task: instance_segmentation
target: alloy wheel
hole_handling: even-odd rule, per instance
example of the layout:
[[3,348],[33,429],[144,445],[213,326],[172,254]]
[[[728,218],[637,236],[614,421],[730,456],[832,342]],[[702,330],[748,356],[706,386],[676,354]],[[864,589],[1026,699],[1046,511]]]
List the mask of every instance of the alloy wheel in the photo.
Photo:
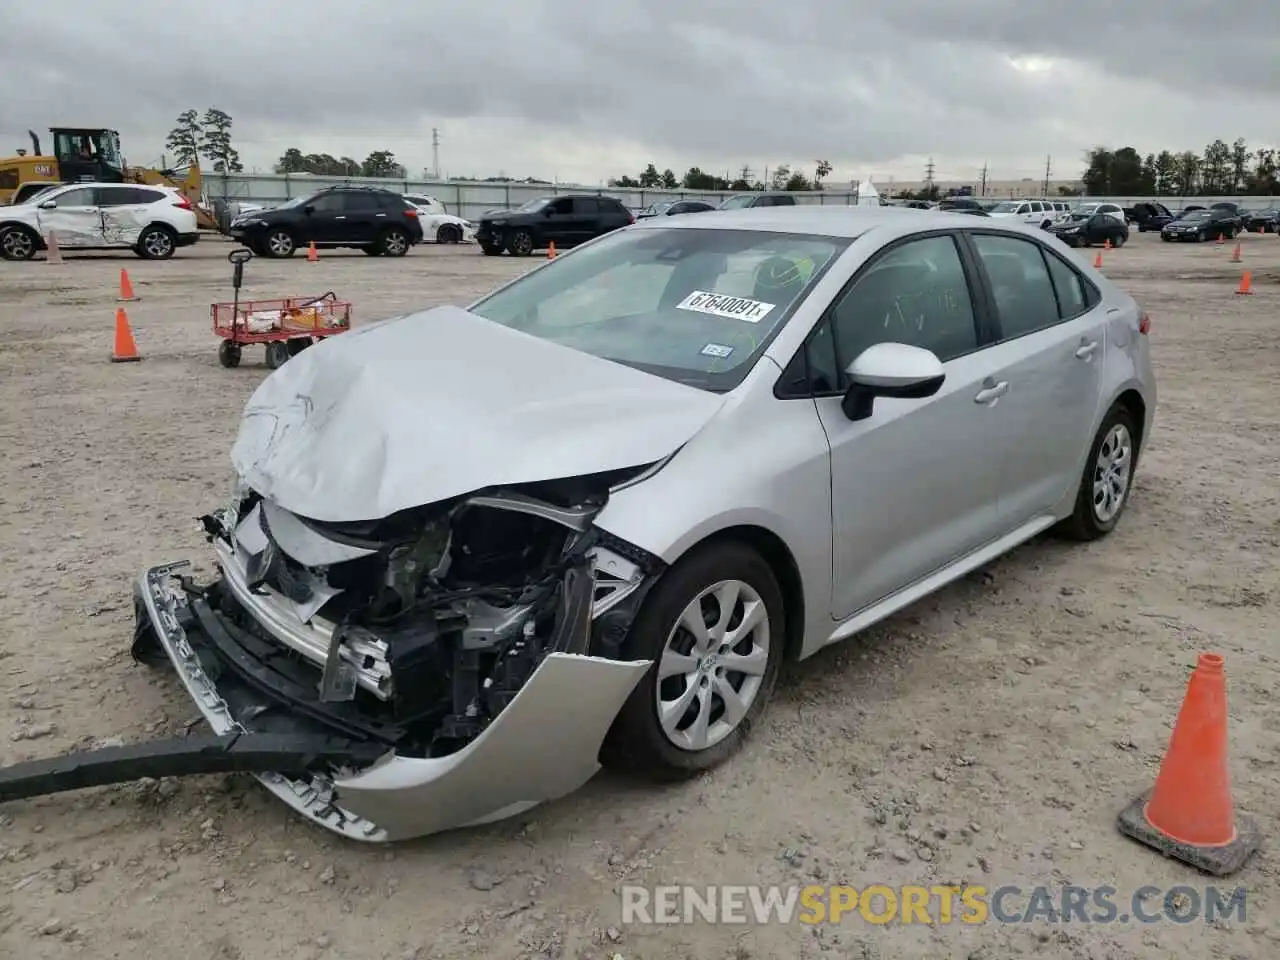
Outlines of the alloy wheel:
[[1099,448],[1093,471],[1093,508],[1095,516],[1100,523],[1107,524],[1118,515],[1127,496],[1132,468],[1133,452],[1132,438],[1126,425],[1118,422],[1109,430]]

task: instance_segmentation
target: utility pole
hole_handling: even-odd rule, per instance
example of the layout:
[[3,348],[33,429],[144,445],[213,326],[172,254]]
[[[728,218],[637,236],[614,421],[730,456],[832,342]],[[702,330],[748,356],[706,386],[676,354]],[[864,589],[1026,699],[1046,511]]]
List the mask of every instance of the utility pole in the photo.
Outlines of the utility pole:
[[984,165],[981,172],[980,191],[980,196],[985,197],[988,177],[988,164],[984,162]]
[[1049,187],[1052,171],[1052,160],[1051,156],[1047,156],[1046,163],[1043,190],[1042,196],[1048,196],[1049,191]]
[[935,165],[933,158],[931,156],[926,164],[925,175],[925,190],[928,199],[933,199],[934,193],[934,187]]
[[432,128],[433,169],[433,179],[440,180],[440,175],[439,151],[440,141],[439,132],[437,128]]

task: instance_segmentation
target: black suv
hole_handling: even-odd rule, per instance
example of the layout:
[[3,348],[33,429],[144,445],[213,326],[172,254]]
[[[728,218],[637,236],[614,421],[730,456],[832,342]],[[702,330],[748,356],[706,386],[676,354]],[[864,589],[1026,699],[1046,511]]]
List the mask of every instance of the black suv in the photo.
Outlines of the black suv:
[[354,186],[330,187],[292,200],[279,207],[248,213],[235,218],[228,229],[231,236],[260,255],[270,257],[290,257],[299,248],[315,244],[317,248],[351,247],[361,249],[369,255],[404,256],[410,247],[423,240],[423,230],[416,207],[399,195],[383,189]]
[[485,255],[496,256],[507,250],[513,255],[528,256],[538,249],[546,249],[552,242],[558,247],[570,247],[633,223],[636,217],[619,201],[609,197],[593,195],[563,195],[533,199],[511,211],[491,211],[483,215],[477,227],[475,238]]

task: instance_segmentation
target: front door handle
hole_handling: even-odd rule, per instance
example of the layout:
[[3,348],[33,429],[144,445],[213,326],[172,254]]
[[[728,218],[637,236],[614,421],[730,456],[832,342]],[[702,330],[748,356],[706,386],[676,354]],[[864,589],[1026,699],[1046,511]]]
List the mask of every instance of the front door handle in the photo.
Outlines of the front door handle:
[[334,218],[336,220],[345,220],[347,216],[343,215],[335,215]]
[[1089,359],[1098,347],[1098,341],[1082,341],[1080,345],[1075,352],[1076,358]]
[[1007,381],[1002,381],[984,387],[974,398],[975,402],[981,404],[992,404],[997,400],[1008,392],[1009,385]]

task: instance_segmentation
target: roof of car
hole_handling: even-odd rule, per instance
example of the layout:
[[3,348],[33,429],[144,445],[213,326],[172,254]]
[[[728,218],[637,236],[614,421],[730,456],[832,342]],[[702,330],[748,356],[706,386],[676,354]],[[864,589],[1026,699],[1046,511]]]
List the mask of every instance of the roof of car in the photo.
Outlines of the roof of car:
[[[640,220],[632,229],[739,229],[855,238],[878,226],[896,227],[907,223],[918,229],[974,228],[974,218],[970,215],[934,210],[923,210],[901,207],[870,207],[807,204],[779,207],[772,206],[710,211],[697,217]],[[991,225],[982,224],[982,229],[990,229],[999,223],[1002,230],[1006,226],[996,219]]]

